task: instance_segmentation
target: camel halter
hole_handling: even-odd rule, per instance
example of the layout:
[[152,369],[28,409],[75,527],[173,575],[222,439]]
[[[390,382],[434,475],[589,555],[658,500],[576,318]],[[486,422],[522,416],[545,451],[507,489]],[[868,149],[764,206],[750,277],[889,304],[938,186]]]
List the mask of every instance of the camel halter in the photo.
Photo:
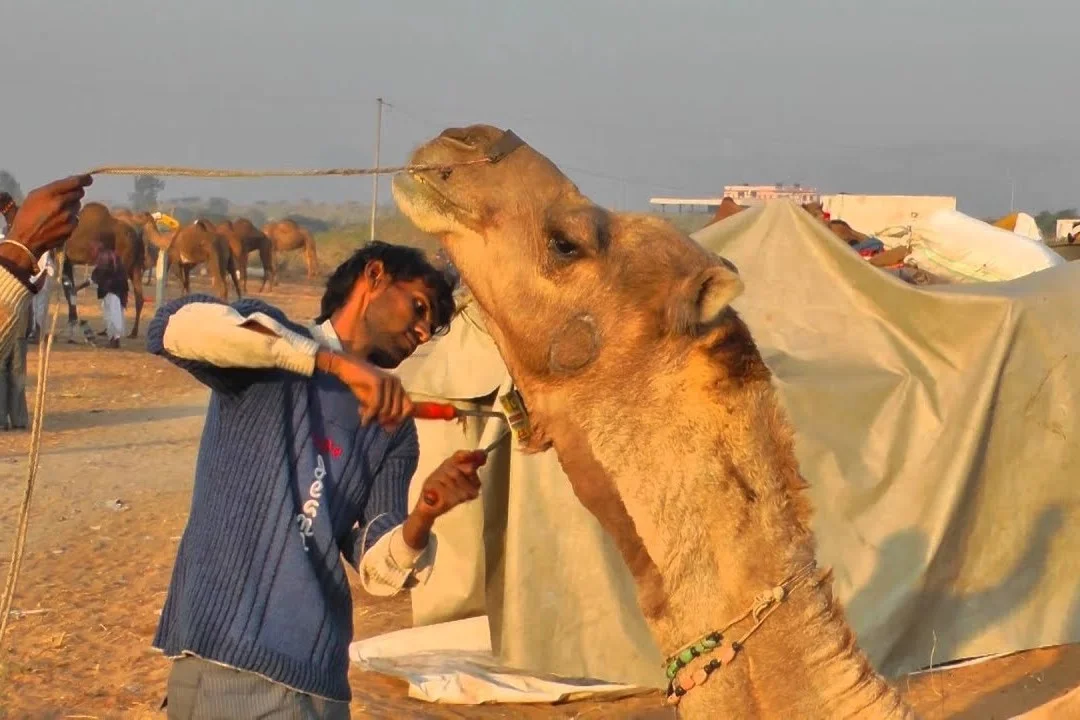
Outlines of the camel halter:
[[[810,579],[816,567],[816,562],[812,561],[773,588],[758,595],[755,599],[753,606],[718,630],[708,633],[671,656],[664,663],[669,681],[666,693],[668,705],[677,705],[685,694],[694,688],[705,684],[711,675],[722,667],[732,663],[749,637],[756,632],[770,615],[789,597],[790,593]],[[725,642],[724,633],[748,618],[753,618],[754,624],[739,639]],[[694,659],[715,653],[715,657],[691,673],[688,666]]]

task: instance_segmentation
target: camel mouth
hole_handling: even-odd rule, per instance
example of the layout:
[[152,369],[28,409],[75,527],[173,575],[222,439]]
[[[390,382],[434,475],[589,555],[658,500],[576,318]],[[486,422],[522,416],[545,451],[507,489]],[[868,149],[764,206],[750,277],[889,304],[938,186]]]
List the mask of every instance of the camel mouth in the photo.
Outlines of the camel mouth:
[[433,234],[441,234],[451,232],[462,226],[475,227],[479,225],[477,215],[452,199],[432,181],[419,172],[403,172],[395,175],[391,186],[393,199],[401,212],[415,225],[421,230]]

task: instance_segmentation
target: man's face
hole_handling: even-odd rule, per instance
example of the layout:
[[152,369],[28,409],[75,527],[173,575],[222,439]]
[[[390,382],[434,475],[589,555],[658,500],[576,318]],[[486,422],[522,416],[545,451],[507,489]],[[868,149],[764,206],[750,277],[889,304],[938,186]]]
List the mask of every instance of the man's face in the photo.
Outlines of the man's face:
[[419,345],[430,340],[432,332],[434,293],[420,278],[406,281],[391,280],[372,290],[364,320],[371,345],[370,361],[382,368],[395,368],[415,351]]

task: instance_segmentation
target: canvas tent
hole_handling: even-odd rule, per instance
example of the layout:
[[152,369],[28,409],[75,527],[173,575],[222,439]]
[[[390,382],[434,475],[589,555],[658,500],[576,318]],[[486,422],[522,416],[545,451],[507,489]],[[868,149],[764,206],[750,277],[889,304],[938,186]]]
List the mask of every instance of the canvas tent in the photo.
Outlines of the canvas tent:
[[[961,658],[1080,641],[1080,444],[1080,390],[1072,379],[1080,372],[1080,266],[1062,265],[1009,282],[915,288],[870,266],[806,213],[791,203],[776,202],[741,213],[700,231],[694,239],[734,261],[746,282],[747,292],[734,303],[753,332],[796,430],[798,459],[811,487],[820,562],[834,567],[835,589],[864,648],[879,669],[889,676]],[[597,524],[578,505],[550,453],[530,457],[504,447],[485,477],[483,502],[440,519],[437,570],[427,585],[414,591],[416,622],[433,623],[486,614],[493,647],[510,666],[567,677],[591,676],[618,683],[658,685],[658,652],[645,632],[625,568]],[[432,396],[475,401],[510,383],[478,313],[466,310],[451,333],[401,370],[407,388]],[[454,448],[482,446],[495,430],[430,423],[420,427],[422,459],[417,481]],[[385,660],[379,669],[447,685],[455,670],[428,657],[425,673],[412,673],[399,651],[367,645],[368,656]],[[475,702],[499,696],[505,680],[475,683],[455,701]],[[437,625],[411,632],[438,633]]]

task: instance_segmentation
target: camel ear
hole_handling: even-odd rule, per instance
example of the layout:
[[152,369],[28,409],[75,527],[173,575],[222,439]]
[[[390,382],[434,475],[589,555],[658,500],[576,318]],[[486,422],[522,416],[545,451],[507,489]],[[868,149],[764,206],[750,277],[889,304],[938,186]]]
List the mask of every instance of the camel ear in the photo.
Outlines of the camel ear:
[[744,285],[731,263],[723,263],[709,266],[693,276],[672,296],[669,311],[674,333],[696,335],[713,324],[719,319],[731,302],[743,293]]

